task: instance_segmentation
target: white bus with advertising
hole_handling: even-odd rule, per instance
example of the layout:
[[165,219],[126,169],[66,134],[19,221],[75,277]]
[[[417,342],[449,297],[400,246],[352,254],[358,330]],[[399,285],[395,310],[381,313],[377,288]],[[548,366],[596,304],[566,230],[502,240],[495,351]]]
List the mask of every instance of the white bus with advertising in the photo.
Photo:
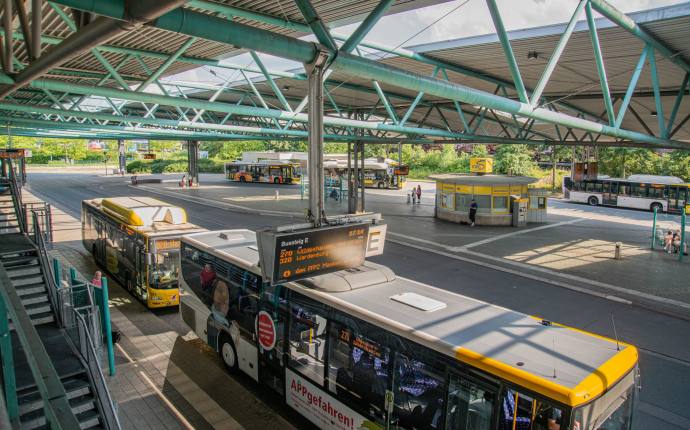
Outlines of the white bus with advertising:
[[575,180],[570,177],[565,177],[563,181],[563,188],[564,198],[569,201],[589,204],[593,206],[603,205],[638,209],[661,212],[680,213],[685,209],[686,213],[690,214],[690,184],[686,183],[680,178],[672,176],[644,175],[631,175],[626,179],[603,177],[592,179]]
[[217,352],[230,372],[243,372],[283,396],[285,403],[322,429],[355,430],[369,429],[508,430],[522,429],[539,430],[630,430],[638,376],[636,347],[399,277],[386,267],[366,261],[361,266],[274,286],[263,279],[255,232],[247,230],[225,230],[186,235],[181,242],[182,295],[180,310],[184,322]]

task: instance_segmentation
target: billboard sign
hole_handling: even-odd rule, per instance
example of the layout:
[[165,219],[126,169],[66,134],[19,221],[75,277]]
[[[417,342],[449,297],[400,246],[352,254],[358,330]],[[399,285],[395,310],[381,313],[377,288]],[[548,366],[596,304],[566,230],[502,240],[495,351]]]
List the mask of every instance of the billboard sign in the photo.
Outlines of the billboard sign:
[[371,430],[383,429],[378,424],[367,419],[336,399],[320,389],[298,374],[287,368],[286,373],[286,403],[317,426],[324,429],[345,430],[356,430],[360,429]]

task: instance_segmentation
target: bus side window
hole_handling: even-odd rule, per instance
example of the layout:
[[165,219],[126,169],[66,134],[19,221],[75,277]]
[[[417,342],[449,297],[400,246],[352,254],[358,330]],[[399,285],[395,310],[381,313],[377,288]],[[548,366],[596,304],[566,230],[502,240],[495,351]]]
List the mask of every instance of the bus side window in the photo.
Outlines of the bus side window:
[[360,409],[366,414],[373,413],[378,422],[384,423],[384,404],[389,375],[389,349],[359,333],[358,324],[351,324],[353,327],[331,320],[329,343],[329,391],[336,393],[339,399],[352,407]]
[[290,363],[295,370],[307,377],[320,386],[324,385],[325,364],[324,366],[325,353],[328,335],[327,330],[327,321],[325,309],[321,310],[298,302],[292,304],[290,311],[289,345]]
[[445,394],[443,370],[436,368],[431,364],[437,361],[433,354],[424,351],[412,358],[402,354],[396,354],[396,362],[394,376],[394,403],[393,420],[397,422],[398,426],[407,429],[441,429],[444,419],[443,415]]
[[481,430],[487,430],[491,429],[493,415],[496,408],[496,392],[491,390],[486,389],[468,379],[451,374],[448,389],[448,403],[446,419],[446,430],[462,430],[466,429]]

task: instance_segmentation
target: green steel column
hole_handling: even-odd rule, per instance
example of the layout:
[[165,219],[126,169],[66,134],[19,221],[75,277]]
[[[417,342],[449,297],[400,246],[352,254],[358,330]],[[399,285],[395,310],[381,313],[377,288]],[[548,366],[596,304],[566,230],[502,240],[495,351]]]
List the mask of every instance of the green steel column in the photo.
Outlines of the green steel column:
[[103,326],[103,330],[106,342],[109,370],[110,377],[115,375],[115,368],[114,353],[112,337],[112,332],[111,319],[109,307],[108,286],[108,279],[102,276],[101,299],[101,307]]
[[398,124],[399,121],[395,112],[392,106],[388,101],[383,91],[378,82],[374,80],[372,83],[378,95],[390,117],[394,124]]
[[660,84],[656,64],[654,48],[648,45],[648,58],[650,66],[651,77],[656,108],[657,119],[659,130],[658,135],[663,138],[667,138],[668,134],[665,125],[663,106],[660,91]]
[[611,100],[610,92],[602,55],[601,48],[592,11],[591,4],[587,1],[585,8],[593,49],[600,81],[600,85],[602,91],[609,124],[613,126],[615,122],[615,117],[613,109],[613,104]]
[[526,91],[511,45],[495,0],[486,0],[489,9],[508,64],[520,101],[524,103],[529,103]]
[[341,49],[346,52],[351,52],[363,39],[378,22],[395,0],[381,0],[377,6],[373,9],[365,19],[351,35],[342,46]]
[[14,365],[11,335],[9,327],[9,316],[4,299],[0,295],[0,354],[2,358],[2,378],[4,385],[4,394],[7,405],[7,410],[9,417],[12,422],[17,422],[19,415],[15,370]]
[[250,54],[257,65],[266,79],[273,91],[283,107],[288,111],[292,111],[292,109],[282,93],[276,84],[272,77],[255,51],[250,51]]
[[318,41],[323,45],[331,52],[335,52],[338,48],[329,31],[325,24],[321,19],[311,3],[310,0],[295,0],[296,3],[307,23],[311,28]]
[[196,37],[191,37],[186,41],[152,74],[135,90],[140,92],[145,90],[150,84],[158,79],[196,40]]
[[656,238],[656,234],[657,214],[657,207],[658,206],[654,205],[653,212],[653,221],[652,232],[651,249],[655,249]]
[[687,220],[686,212],[685,208],[682,209],[681,220],[681,240],[680,244],[678,260],[682,262],[684,254],[685,249],[686,235],[686,218]]
[[619,112],[614,125],[615,128],[620,128],[628,106],[632,97],[638,81],[646,60],[647,54],[647,47],[643,48],[643,49],[635,69],[632,76],[627,90],[622,103],[619,109]]
[[589,0],[580,0],[567,26],[551,56],[543,72],[541,77],[532,93],[530,104],[535,106],[539,104],[539,100],[544,90],[569,39],[573,32],[583,8],[588,1]]
[[53,270],[55,286],[59,289],[61,286],[62,273],[61,270],[61,265],[60,261],[56,258],[53,258]]
[[666,127],[667,131],[667,135],[672,130],[676,117],[678,111],[680,107],[681,102],[685,94],[688,84],[690,80],[690,72],[685,74],[685,75],[674,103],[668,123]]

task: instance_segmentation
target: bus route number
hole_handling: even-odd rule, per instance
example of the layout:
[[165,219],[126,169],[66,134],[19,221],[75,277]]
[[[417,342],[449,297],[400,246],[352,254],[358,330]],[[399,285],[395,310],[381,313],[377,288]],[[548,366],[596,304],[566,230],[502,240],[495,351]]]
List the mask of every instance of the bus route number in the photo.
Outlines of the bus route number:
[[293,260],[292,256],[293,256],[294,251],[292,250],[281,250],[280,253],[280,261],[279,259],[280,264],[288,264],[292,262]]

